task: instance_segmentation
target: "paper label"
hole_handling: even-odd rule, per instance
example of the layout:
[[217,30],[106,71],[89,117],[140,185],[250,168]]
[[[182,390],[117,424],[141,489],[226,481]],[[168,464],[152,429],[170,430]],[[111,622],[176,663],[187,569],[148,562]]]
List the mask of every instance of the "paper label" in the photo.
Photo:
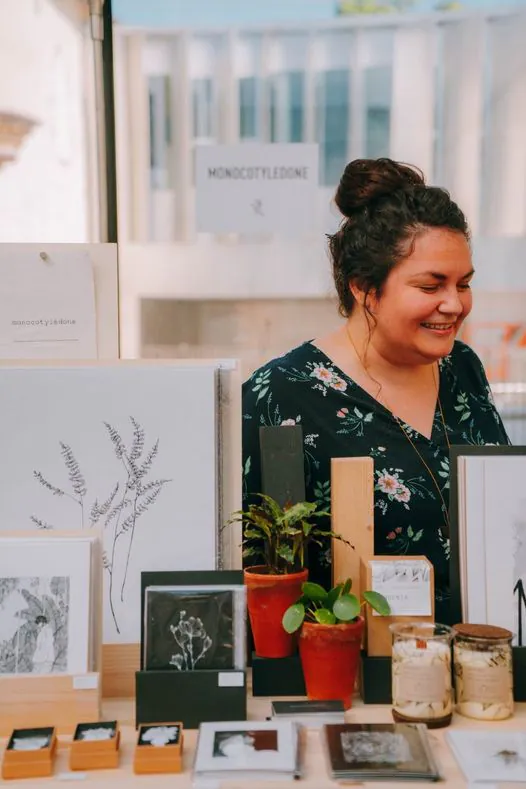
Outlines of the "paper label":
[[446,691],[446,680],[444,668],[440,665],[410,665],[406,662],[400,661],[397,676],[396,696],[398,701],[403,700],[409,702],[438,703],[443,701]]
[[219,672],[218,677],[218,687],[244,687],[244,672]]
[[97,689],[99,679],[98,674],[91,674],[89,675],[79,675],[73,677],[73,688],[76,690],[86,690]]
[[44,248],[38,252],[32,246],[5,244],[0,251],[0,280],[2,284],[0,291],[0,359],[97,359],[96,313],[94,276],[92,262],[87,252],[83,249],[74,250],[68,244],[64,250],[47,253]]
[[503,666],[497,666],[484,668],[469,666],[462,664],[462,670],[463,686],[462,701],[466,702],[471,701],[483,703],[501,703],[505,704],[509,703],[511,686],[509,671],[507,667]]
[[[389,602],[392,616],[432,616],[430,567],[425,561],[417,559],[402,559],[388,562],[370,561],[372,582],[371,586],[373,590],[383,595]],[[373,616],[380,616],[377,612],[373,610]]]
[[280,144],[245,143],[235,145],[201,145],[196,147],[196,218],[198,230],[202,232],[221,233],[237,232],[250,234],[273,233],[290,236],[295,236],[311,232],[316,223],[316,210],[319,184],[318,171],[319,145],[308,143]]

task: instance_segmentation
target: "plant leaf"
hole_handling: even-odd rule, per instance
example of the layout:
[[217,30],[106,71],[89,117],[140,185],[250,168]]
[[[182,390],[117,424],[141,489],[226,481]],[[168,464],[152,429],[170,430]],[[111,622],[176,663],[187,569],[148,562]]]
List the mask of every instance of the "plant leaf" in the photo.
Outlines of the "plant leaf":
[[303,604],[299,602],[289,607],[285,612],[282,619],[282,623],[283,627],[287,633],[292,633],[298,630],[303,623],[305,616],[305,608]]
[[343,589],[342,594],[347,595],[350,591],[352,587],[352,579],[348,577],[343,585]]
[[321,602],[325,602],[327,600],[328,594],[322,586],[316,583],[306,581],[302,585],[302,591],[303,595],[311,601]]
[[363,598],[368,604],[382,616],[388,616],[391,612],[389,603],[385,597],[376,591],[370,590],[363,592]]
[[334,603],[339,596],[342,592],[343,588],[343,584],[339,584],[331,589],[327,595],[326,606],[329,610],[332,610]]
[[336,624],[336,617],[332,612],[325,608],[321,608],[314,612],[314,617],[318,623],[327,625]]
[[308,517],[313,513],[317,506],[316,502],[298,502],[287,509],[286,508],[277,520],[279,525],[290,526]]
[[295,554],[293,549],[290,546],[281,544],[276,551],[277,555],[284,559],[288,564],[293,563]]
[[347,622],[352,620],[359,616],[360,610],[360,604],[358,598],[352,594],[347,594],[339,597],[335,602],[333,608],[333,612],[337,619]]

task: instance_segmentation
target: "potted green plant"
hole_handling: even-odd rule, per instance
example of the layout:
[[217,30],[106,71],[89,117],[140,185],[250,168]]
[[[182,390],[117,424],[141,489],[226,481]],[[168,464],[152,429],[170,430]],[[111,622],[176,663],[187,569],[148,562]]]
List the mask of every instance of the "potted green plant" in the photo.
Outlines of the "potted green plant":
[[352,581],[348,579],[328,591],[318,584],[310,582],[302,583],[302,593],[298,600],[287,609],[282,620],[283,629],[290,634],[300,631],[299,650],[308,698],[314,699],[341,699],[346,709],[350,707],[359,663],[364,621],[361,610],[367,603],[381,615],[390,615],[389,603],[384,596],[374,591],[363,591],[361,603],[357,596],[351,593]]
[[306,564],[308,545],[313,542],[323,546],[323,538],[344,539],[339,535],[318,525],[319,520],[330,516],[329,512],[319,509],[317,503],[305,501],[283,506],[270,496],[258,492],[258,501],[249,505],[247,509],[235,512],[228,523],[243,522],[243,560],[260,559],[259,563],[245,568],[244,577],[247,588],[247,604],[256,654],[261,657],[286,657],[295,651],[296,637],[286,632],[282,626],[282,618],[285,611],[300,596],[302,584],[308,579]]

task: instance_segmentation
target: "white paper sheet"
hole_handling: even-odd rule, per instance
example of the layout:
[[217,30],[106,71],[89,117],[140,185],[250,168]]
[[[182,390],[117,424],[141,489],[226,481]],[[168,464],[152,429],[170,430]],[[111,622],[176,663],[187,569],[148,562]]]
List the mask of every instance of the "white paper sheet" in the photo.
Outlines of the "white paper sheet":
[[93,359],[97,357],[96,311],[93,267],[86,250],[73,251],[70,244],[62,251],[57,251],[55,246],[52,254],[46,253],[44,245],[40,251],[17,245],[0,245],[0,359]]
[[[430,568],[426,562],[418,559],[401,559],[397,561],[382,562],[378,561],[371,561],[372,580],[371,589],[385,596],[389,603],[392,616],[428,616],[432,615],[431,597]],[[373,615],[378,616],[377,612],[373,610]]]

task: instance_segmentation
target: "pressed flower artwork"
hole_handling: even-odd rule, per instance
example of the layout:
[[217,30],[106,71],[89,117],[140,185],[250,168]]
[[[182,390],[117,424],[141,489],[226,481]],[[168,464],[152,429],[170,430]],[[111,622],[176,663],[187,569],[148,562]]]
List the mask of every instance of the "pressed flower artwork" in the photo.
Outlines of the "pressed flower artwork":
[[11,415],[2,424],[2,448],[9,461],[0,480],[0,522],[15,530],[37,529],[47,532],[63,530],[99,531],[103,539],[103,642],[108,643],[137,643],[140,639],[140,577],[143,570],[215,569],[217,565],[217,531],[219,491],[217,369],[213,366],[184,367],[179,363],[118,362],[101,365],[78,365],[0,369],[0,413]]

